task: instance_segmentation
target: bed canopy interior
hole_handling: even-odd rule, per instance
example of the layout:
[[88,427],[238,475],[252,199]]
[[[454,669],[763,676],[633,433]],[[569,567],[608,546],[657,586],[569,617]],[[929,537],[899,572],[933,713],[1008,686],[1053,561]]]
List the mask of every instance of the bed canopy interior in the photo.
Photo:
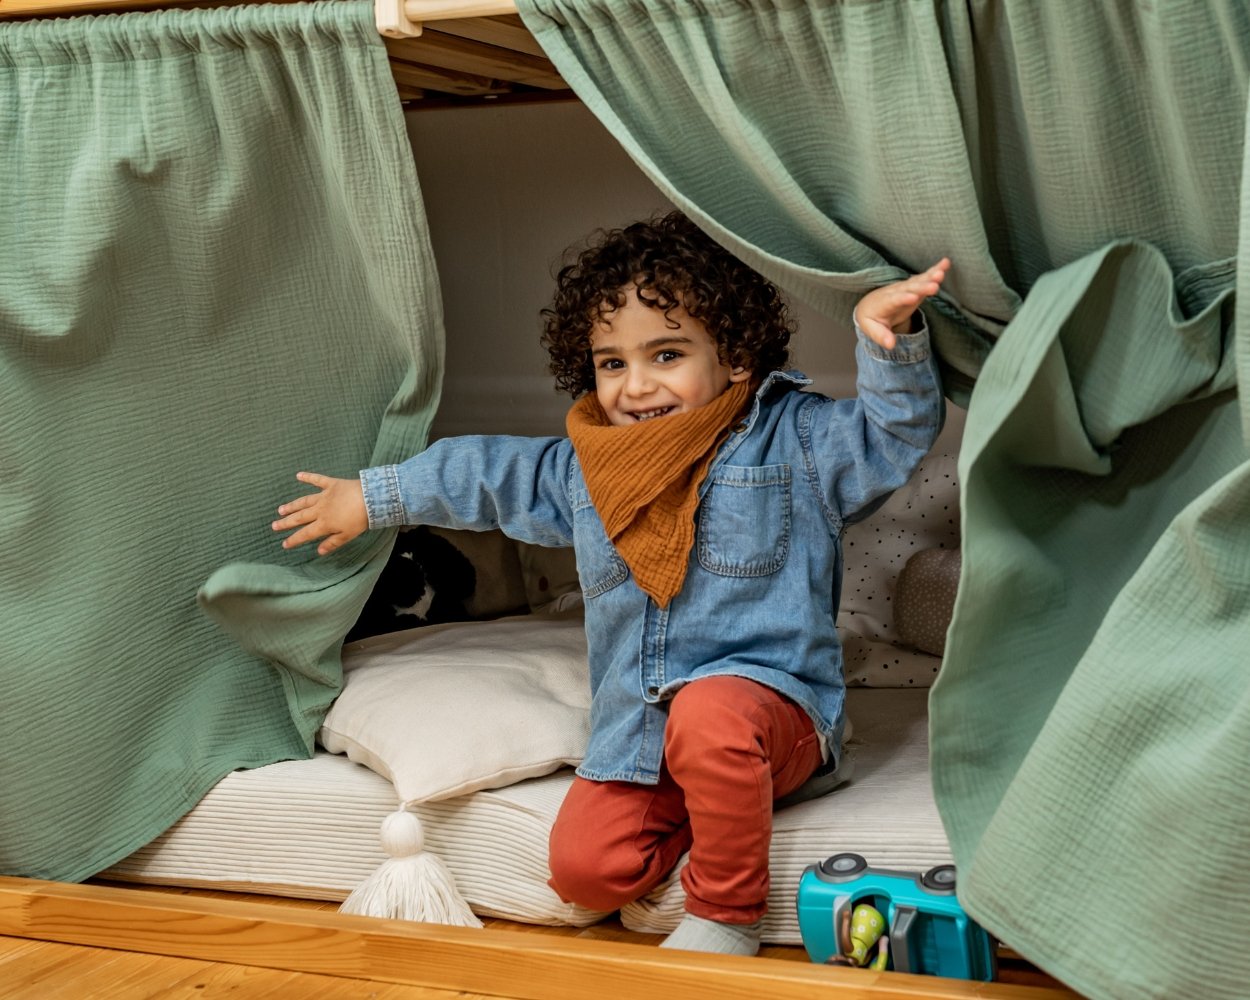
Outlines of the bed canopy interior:
[[[1235,995],[1250,973],[1240,939],[1250,921],[1241,830],[1250,800],[1241,772],[1250,753],[1250,688],[1243,657],[1250,629],[1250,409],[1240,391],[1248,369],[1245,151],[1250,13],[1241,1],[1084,5],[767,0],[517,0],[516,6],[459,4],[451,20],[427,19],[418,36],[380,39],[375,8],[362,2],[207,7],[92,19],[37,16],[116,8],[112,3],[8,2],[0,42],[0,121],[13,122],[0,213],[14,234],[0,242],[0,425],[0,534],[9,553],[0,576],[10,627],[0,641],[12,714],[0,776],[7,795],[0,860],[5,869],[79,879],[149,839],[229,769],[302,754],[339,681],[338,644],[367,593],[388,540],[375,538],[324,562],[274,558],[266,513],[295,468],[316,463],[341,472],[422,448],[437,399],[443,359],[442,311],[420,192],[393,88],[410,99],[576,93],[665,196],[746,261],[827,316],[844,315],[863,291],[948,254],[956,265],[930,316],[949,396],[969,411],[960,467],[964,564],[944,665],[931,699],[934,786],[970,913],[1026,956],[1091,995],[1185,994],[1191,975],[1175,928],[1200,924],[1223,961],[1204,970],[1212,993]],[[1092,900],[1117,937],[1113,964],[1099,935],[1074,935],[1073,901]],[[467,61],[481,46],[514,53],[509,64]],[[435,5],[406,0],[399,13],[417,21]],[[220,435],[223,402],[243,442]],[[113,789],[81,808],[81,787]]]

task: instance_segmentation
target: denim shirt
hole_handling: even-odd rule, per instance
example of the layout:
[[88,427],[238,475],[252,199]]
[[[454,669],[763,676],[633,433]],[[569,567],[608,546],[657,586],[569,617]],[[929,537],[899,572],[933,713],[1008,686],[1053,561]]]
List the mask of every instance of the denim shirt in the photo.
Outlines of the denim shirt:
[[835,759],[841,745],[844,693],[842,653],[835,625],[843,572],[840,539],[845,525],[868,515],[908,478],[935,440],[944,418],[944,403],[926,329],[898,337],[895,349],[885,351],[858,333],[858,397],[837,401],[801,388],[810,382],[798,372],[772,372],[760,384],[747,416],[733,427],[701,485],[695,537],[683,590],[663,609],[636,586],[592,505],[576,454],[567,437],[464,436],[444,439],[403,463],[360,472],[371,528],[413,523],[482,531],[497,527],[515,539],[546,546],[573,546],[585,602],[592,697],[590,742],[578,774],[590,779],[657,783],[663,754],[667,701],[691,679],[724,674],[746,677],[783,693],[807,711]]

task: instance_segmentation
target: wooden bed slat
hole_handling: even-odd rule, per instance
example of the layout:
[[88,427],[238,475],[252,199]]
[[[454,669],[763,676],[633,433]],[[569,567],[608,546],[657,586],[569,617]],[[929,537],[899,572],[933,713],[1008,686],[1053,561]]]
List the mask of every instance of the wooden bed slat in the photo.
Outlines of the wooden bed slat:
[[437,31],[513,51],[527,54],[541,59],[547,66],[551,66],[543,49],[520,21],[519,17],[491,17],[441,21],[437,23]]
[[409,62],[393,58],[390,63],[392,74],[400,88],[401,100],[405,89],[420,89],[424,98],[447,94],[461,96],[478,96],[510,93],[512,89],[508,84],[483,77]]
[[389,55],[402,60],[550,90],[566,89],[567,85],[546,59],[490,45],[427,28],[420,37],[399,39],[389,38],[384,39]]
[[662,995],[701,1000],[756,1000],[760,995],[783,1000],[834,995],[847,1000],[1071,1000],[1071,993],[1036,987],[978,983],[727,956],[675,952],[639,945],[503,931],[424,925],[234,901],[184,897],[140,890],[0,877],[0,935],[269,968],[536,1000],[579,1000],[592,993],[620,1000],[651,1000]]

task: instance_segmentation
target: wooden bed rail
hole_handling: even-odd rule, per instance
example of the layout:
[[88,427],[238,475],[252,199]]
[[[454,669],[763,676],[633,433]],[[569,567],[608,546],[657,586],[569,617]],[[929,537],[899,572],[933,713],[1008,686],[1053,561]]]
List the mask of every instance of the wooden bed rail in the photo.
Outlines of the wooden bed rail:
[[[392,73],[401,99],[413,107],[503,99],[510,100],[573,99],[573,94],[517,14],[515,0],[373,0],[375,21],[384,40]],[[158,8],[211,7],[246,3],[250,0],[0,0],[0,20],[148,11]]]
[[515,0],[374,0],[375,20],[380,34],[396,38],[420,36],[423,23],[438,20],[497,16],[516,13]]
[[188,897],[150,891],[0,877],[0,935],[241,965],[533,1000],[580,1000],[595,995],[621,1000],[653,1000],[660,996],[707,1000],[778,1000],[835,997],[856,1000],[1073,1000],[1068,991],[1001,983],[978,983],[765,959],[677,952],[643,945],[559,937],[533,933],[437,926],[297,909],[270,904]]
[[[420,34],[420,27],[424,22],[508,15],[515,15],[517,11],[515,0],[375,0],[375,16],[381,33],[394,37],[412,37]],[[187,0],[0,0],[0,16],[31,16],[143,9],[165,6],[183,6]]]
[[[168,0],[0,0],[0,18],[51,16],[70,14],[100,13],[127,10],[146,10],[170,6],[195,6],[195,2],[185,3],[172,3]],[[204,6],[214,6],[219,4],[206,0]]]

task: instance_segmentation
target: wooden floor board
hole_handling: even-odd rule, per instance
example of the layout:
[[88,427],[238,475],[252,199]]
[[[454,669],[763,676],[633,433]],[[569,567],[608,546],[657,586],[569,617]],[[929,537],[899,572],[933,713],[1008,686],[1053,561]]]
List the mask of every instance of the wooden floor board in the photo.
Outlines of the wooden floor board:
[[[232,1000],[422,1000],[492,1000],[484,996],[410,986],[201,961],[48,942],[0,938],[0,997],[4,1000]],[[9,948],[15,942],[28,947]]]
[[0,996],[7,1000],[83,1000],[87,997],[143,998],[154,996],[209,967],[209,963],[195,960],[157,956],[49,942],[36,941],[37,953],[19,956],[11,965],[0,965]]
[[[5,963],[19,958],[24,954],[39,947],[43,942],[20,938],[0,938],[0,969],[1,971]],[[0,971],[0,983],[4,981],[4,973]]]

